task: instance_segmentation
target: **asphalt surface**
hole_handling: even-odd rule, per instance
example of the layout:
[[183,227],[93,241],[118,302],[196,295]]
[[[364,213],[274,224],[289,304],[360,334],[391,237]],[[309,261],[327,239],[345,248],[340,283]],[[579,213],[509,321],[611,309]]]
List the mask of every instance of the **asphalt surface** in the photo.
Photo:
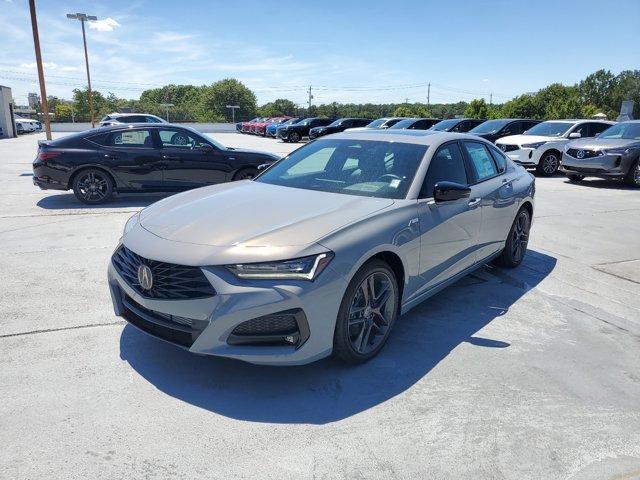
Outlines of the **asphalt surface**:
[[[401,318],[380,357],[360,367],[347,367],[331,359],[296,368],[260,367],[227,360],[194,356],[138,332],[114,316],[106,283],[106,268],[127,217],[161,196],[122,196],[102,207],[89,208],[76,202],[71,192],[42,192],[31,184],[31,164],[40,134],[0,141],[0,274],[0,478],[13,479],[160,479],[173,478],[346,479],[466,478],[525,479],[628,479],[640,476],[640,192],[609,181],[591,180],[575,186],[561,177],[537,179],[537,203],[529,251],[523,265],[511,271],[486,267],[455,284]],[[295,146],[237,134],[214,134],[215,138],[228,145],[286,153]]]

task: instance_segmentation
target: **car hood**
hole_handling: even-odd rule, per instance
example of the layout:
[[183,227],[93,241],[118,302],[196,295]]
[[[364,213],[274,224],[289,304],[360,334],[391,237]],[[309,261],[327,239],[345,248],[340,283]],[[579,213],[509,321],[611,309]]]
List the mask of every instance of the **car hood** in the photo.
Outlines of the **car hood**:
[[394,200],[314,191],[273,185],[252,181],[239,181],[196,189],[166,198],[141,211],[140,222],[142,227],[157,236],[172,241],[214,246],[276,247],[309,245],[338,229],[392,205]]
[[273,153],[255,150],[235,148],[231,147],[227,147],[227,151],[231,152],[235,154],[250,156],[255,156],[270,157],[278,161],[281,157],[278,155]]
[[594,150],[602,149],[623,148],[640,145],[640,141],[632,139],[610,139],[588,138],[572,140],[567,146],[571,148]]
[[496,144],[503,144],[518,145],[541,142],[554,142],[566,140],[566,138],[562,137],[549,136],[527,135],[513,135],[509,136],[503,137],[496,141]]

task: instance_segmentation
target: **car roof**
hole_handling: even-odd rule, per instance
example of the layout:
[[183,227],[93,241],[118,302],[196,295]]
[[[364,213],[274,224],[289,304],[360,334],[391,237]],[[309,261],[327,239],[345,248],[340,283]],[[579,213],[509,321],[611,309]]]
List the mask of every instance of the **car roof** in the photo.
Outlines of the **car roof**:
[[350,130],[340,133],[330,135],[325,138],[359,140],[381,141],[407,143],[422,145],[437,145],[449,141],[465,139],[490,143],[477,136],[464,133],[457,133],[426,130],[389,130],[375,130],[371,131],[363,130]]
[[593,122],[598,122],[612,124],[617,123],[610,121],[606,120],[592,119],[557,119],[553,120],[548,120],[543,122],[548,123],[565,123],[570,122],[574,123]]

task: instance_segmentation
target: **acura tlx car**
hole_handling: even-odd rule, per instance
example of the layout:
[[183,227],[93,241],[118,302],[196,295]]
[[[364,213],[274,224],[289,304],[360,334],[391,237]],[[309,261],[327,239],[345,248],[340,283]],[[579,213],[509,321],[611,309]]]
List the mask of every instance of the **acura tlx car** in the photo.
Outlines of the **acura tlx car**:
[[489,260],[510,268],[520,264],[525,254],[533,211],[534,178],[491,144],[472,135],[405,131],[401,134],[360,132],[333,134],[310,143],[276,163],[254,179],[206,187],[165,198],[130,218],[110,263],[107,276],[116,313],[141,330],[196,353],[230,357],[258,364],[304,364],[332,354],[352,364],[373,358],[383,347],[398,316]]

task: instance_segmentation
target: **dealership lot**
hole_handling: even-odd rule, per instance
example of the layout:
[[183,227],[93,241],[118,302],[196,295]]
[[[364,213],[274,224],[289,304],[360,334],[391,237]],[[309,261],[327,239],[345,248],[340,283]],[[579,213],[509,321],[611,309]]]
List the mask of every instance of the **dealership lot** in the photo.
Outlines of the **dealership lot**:
[[[381,355],[365,365],[350,368],[330,359],[301,368],[259,367],[222,359],[197,357],[148,337],[114,317],[106,283],[106,266],[128,216],[163,196],[122,196],[101,207],[80,205],[70,192],[41,192],[31,184],[30,170],[39,134],[0,141],[0,259],[3,293],[0,303],[0,339],[3,367],[0,373],[0,429],[5,440],[0,456],[0,477],[7,478],[318,478],[633,478],[640,475],[640,211],[640,192],[613,182],[592,179],[575,186],[561,177],[537,179],[537,203],[528,255],[520,269],[502,270],[486,266],[402,317]],[[298,146],[267,139],[226,133],[211,135],[225,145],[286,153]]]

